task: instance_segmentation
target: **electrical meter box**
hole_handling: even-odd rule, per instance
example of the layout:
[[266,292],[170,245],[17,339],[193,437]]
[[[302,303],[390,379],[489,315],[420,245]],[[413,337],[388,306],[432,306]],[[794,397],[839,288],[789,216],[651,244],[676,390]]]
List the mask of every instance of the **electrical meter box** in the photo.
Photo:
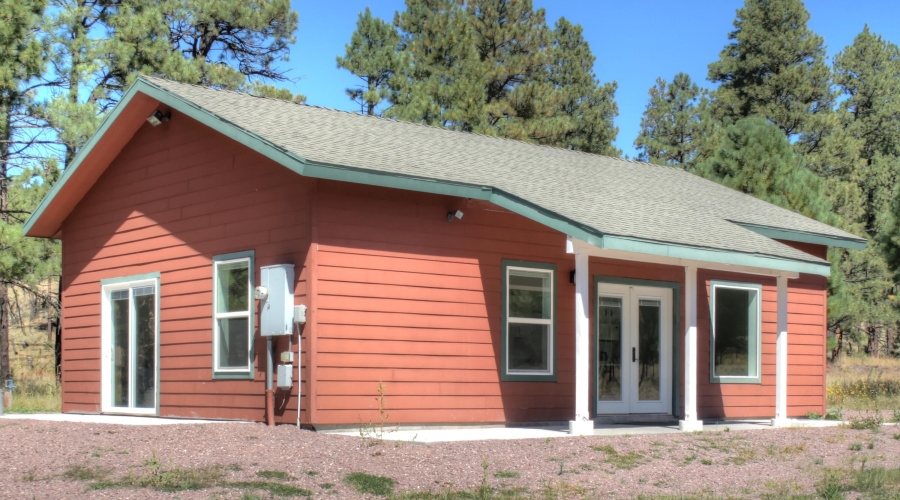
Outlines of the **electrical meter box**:
[[279,364],[277,367],[277,387],[280,389],[290,389],[292,386],[292,379],[293,365],[289,364]]
[[260,335],[267,336],[289,335],[293,333],[294,311],[294,296],[293,292],[294,274],[294,264],[280,264],[260,268],[260,283],[267,291],[267,297],[260,303]]

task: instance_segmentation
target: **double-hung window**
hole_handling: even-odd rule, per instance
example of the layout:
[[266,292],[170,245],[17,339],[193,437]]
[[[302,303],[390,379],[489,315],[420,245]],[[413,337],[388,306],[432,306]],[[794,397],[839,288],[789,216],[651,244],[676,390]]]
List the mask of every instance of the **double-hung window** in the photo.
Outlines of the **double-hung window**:
[[556,343],[556,265],[549,264],[504,260],[502,264],[502,356],[501,379],[512,381],[556,381],[555,349]]
[[710,292],[711,331],[710,338],[710,381],[714,383],[760,383],[761,359],[761,285],[719,281],[710,281]]
[[254,278],[254,253],[250,251],[216,256],[213,260],[213,378],[253,378],[253,366],[254,302],[252,297]]

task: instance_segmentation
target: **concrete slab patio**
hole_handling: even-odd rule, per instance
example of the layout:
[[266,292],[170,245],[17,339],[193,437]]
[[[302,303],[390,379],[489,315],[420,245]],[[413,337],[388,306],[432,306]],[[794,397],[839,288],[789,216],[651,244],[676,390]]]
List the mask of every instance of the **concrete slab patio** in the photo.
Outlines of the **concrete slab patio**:
[[[561,438],[571,437],[566,423],[526,427],[476,426],[434,428],[386,428],[381,437],[386,440],[429,443],[434,442]],[[153,426],[187,424],[210,424],[234,421],[149,417],[114,415],[46,413],[30,414],[7,414],[0,416],[0,421],[19,420],[31,420],[141,426]],[[677,424],[598,424],[594,430],[594,436],[612,436],[654,434],[681,434]],[[727,430],[759,430],[774,429],[768,420],[706,420],[703,432],[719,432]],[[826,427],[842,425],[839,421],[795,419],[790,421],[789,427]],[[359,429],[319,430],[320,433],[350,436],[360,436]]]
[[[573,437],[568,432],[568,424],[534,427],[480,427],[432,428],[386,429],[382,435],[382,439],[395,441],[436,442],[519,439],[541,439],[563,437]],[[614,436],[648,434],[677,434],[681,432],[676,424],[597,424],[592,435],[599,436]],[[775,429],[769,420],[710,420],[704,422],[703,432],[714,432],[744,430],[758,430]],[[792,419],[787,427],[829,427],[842,425],[840,421],[811,420],[806,419]],[[360,436],[359,430],[343,429],[320,431],[324,433],[351,436]]]

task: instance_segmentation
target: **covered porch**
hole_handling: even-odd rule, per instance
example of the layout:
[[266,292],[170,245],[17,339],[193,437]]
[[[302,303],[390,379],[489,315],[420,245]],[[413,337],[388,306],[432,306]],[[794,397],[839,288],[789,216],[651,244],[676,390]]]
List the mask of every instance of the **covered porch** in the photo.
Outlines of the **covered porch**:
[[[569,236],[566,251],[574,256],[575,330],[575,413],[566,430],[572,435],[592,435],[602,429],[618,426],[635,431],[631,422],[660,422],[649,427],[670,431],[693,432],[704,430],[704,423],[698,412],[698,376],[709,373],[716,382],[761,384],[762,330],[757,331],[758,348],[748,347],[756,358],[753,377],[717,377],[710,356],[710,372],[701,371],[699,351],[708,347],[698,345],[698,302],[701,297],[698,287],[698,271],[732,273],[775,281],[776,296],[774,396],[758,396],[759,404],[775,408],[770,418],[752,420],[751,426],[785,427],[798,423],[788,418],[788,300],[789,280],[797,280],[802,272],[824,275],[822,266],[806,267],[804,263],[761,257],[743,259],[727,253],[698,252],[683,256],[677,251],[668,252],[653,248],[653,253],[617,248],[606,248]],[[638,395],[639,376],[634,372],[629,388],[623,385],[631,366],[637,366],[639,355],[638,339],[629,344],[622,333],[613,354],[604,352],[596,337],[592,343],[592,333],[597,336],[601,326],[597,319],[592,325],[591,314],[599,315],[604,306],[600,298],[621,309],[628,298],[626,288],[637,291],[632,310],[659,304],[659,314],[675,316],[670,330],[659,329],[660,344],[653,346],[660,360],[651,396]],[[678,283],[642,280],[606,279],[591,274],[590,261],[591,257],[669,266],[684,269]],[[619,375],[611,388],[601,387],[599,363],[604,356],[617,359],[618,365],[611,366],[608,362],[603,366]],[[762,286],[755,295],[757,311],[762,300]],[[677,417],[677,425],[668,425],[666,421],[672,422]],[[756,321],[761,322],[761,312],[757,312]],[[630,403],[627,392],[633,388]],[[621,320],[623,331],[628,320]],[[634,324],[641,322],[635,315]]]

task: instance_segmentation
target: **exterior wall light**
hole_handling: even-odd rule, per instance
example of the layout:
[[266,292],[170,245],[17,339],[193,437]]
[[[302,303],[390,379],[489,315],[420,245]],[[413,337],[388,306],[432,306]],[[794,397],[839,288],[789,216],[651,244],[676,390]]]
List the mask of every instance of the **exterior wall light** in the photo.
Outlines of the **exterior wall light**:
[[165,114],[158,110],[156,110],[148,117],[146,121],[154,127],[156,127],[162,123],[168,121],[171,117],[171,112],[166,112]]
[[463,216],[463,212],[459,210],[455,210],[457,211],[452,211],[448,212],[447,217],[448,222],[452,222],[454,218],[462,220]]

